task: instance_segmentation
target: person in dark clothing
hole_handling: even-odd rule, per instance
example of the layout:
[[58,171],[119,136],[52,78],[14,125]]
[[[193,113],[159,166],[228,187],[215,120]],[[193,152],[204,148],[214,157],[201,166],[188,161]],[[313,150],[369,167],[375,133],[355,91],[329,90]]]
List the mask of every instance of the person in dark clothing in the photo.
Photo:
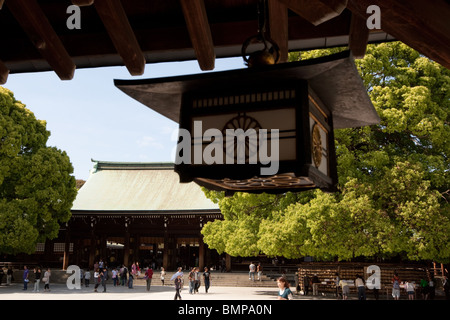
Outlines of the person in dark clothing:
[[178,297],[181,301],[182,299],[180,293],[180,292],[182,285],[181,275],[178,275],[177,278],[174,279],[175,288],[176,292],[174,299],[176,301]]
[[306,296],[307,295],[309,291],[310,281],[311,281],[308,275],[306,273],[303,278],[304,295]]
[[319,294],[318,291],[318,286],[320,282],[318,277],[317,274],[314,274],[313,278],[312,278],[313,294],[315,296]]

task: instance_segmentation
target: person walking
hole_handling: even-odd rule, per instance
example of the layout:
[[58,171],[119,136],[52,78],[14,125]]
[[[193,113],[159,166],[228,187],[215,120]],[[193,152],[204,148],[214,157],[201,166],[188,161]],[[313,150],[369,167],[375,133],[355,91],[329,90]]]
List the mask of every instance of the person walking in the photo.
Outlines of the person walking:
[[318,288],[320,281],[317,275],[318,274],[314,274],[313,278],[312,279],[313,295],[316,296],[319,294],[318,289]]
[[189,273],[188,277],[189,283],[189,293],[192,294],[194,293],[195,279],[195,268],[192,268],[190,272]]
[[128,270],[127,268],[128,272],[128,287],[129,289],[133,289],[133,284],[134,276],[131,269]]
[[198,292],[200,285],[200,280],[199,269],[200,268],[196,267],[194,273],[194,293],[198,293]]
[[262,281],[262,279],[261,279],[263,267],[262,267],[261,263],[258,263],[257,268],[256,272],[257,270],[258,281]]
[[432,274],[429,278],[429,284],[428,282],[429,288],[429,294],[430,300],[434,300],[435,296],[435,279],[433,275]]
[[408,299],[410,300],[414,300],[415,286],[414,282],[409,281],[405,281],[405,289],[408,295]]
[[182,285],[181,275],[179,274],[174,280],[175,289],[176,291],[175,295],[174,300],[177,300],[179,297],[179,300],[182,300],[180,293],[180,292]]
[[42,280],[44,283],[44,292],[50,292],[49,283],[50,281],[51,271],[49,267],[45,272]]
[[145,273],[146,285],[146,290],[149,291],[150,291],[151,283],[153,274],[153,270],[152,269],[149,265]]
[[277,279],[277,285],[279,289],[278,296],[278,300],[292,300],[293,298],[293,294],[289,287],[289,283],[288,282],[284,277],[281,277]]
[[350,292],[348,283],[344,280],[341,279],[339,282],[339,285],[342,289],[342,299],[347,301],[349,293],[349,290]]
[[366,300],[365,289],[365,283],[363,279],[360,275],[356,275],[355,284],[356,288],[357,286],[358,298],[360,300]]
[[164,267],[161,267],[160,275],[161,283],[162,281],[162,286],[164,286],[165,277],[166,273]]
[[335,277],[334,281],[336,289],[335,294],[336,294],[336,298],[340,298],[338,297],[341,296],[339,288],[340,278],[339,273],[337,272],[335,273]]
[[100,277],[100,270],[98,267],[96,270],[95,268],[94,277],[94,282],[95,284],[94,288],[94,292],[98,292],[97,289],[99,285],[101,280]]
[[255,275],[256,267],[252,261],[249,266],[249,280],[255,281]]
[[310,279],[307,273],[306,272],[303,278],[304,295],[306,295],[304,296],[308,295],[310,283]]
[[89,268],[86,269],[84,280],[85,278],[85,287],[89,287],[91,276],[91,274]]
[[29,280],[29,271],[27,267],[28,266],[24,266],[23,281],[23,290],[27,290],[27,288]]
[[113,286],[116,287],[118,284],[118,272],[116,268],[114,267],[112,271]]
[[8,286],[11,285],[13,278],[13,270],[11,266],[9,266],[7,272],[7,284]]
[[103,292],[106,292],[106,281],[108,278],[108,272],[106,268],[104,268],[103,271],[100,272],[101,282],[101,283],[103,287]]
[[444,275],[444,277],[442,281],[442,286],[444,291],[445,297],[446,300],[450,300],[450,283],[447,275]]
[[123,286],[125,286],[125,283],[127,283],[127,278],[128,270],[124,264],[120,270],[120,274],[119,272],[121,284]]
[[206,268],[205,266],[203,275],[205,287],[205,293],[209,293],[208,292],[210,285],[211,274],[207,266]]
[[400,296],[400,284],[401,282],[399,277],[397,273],[396,271],[392,279],[393,288],[392,286],[392,295],[394,299],[395,300],[399,300]]
[[39,286],[41,278],[41,269],[39,267],[35,267],[33,271],[35,276],[35,279],[33,292],[39,292]]

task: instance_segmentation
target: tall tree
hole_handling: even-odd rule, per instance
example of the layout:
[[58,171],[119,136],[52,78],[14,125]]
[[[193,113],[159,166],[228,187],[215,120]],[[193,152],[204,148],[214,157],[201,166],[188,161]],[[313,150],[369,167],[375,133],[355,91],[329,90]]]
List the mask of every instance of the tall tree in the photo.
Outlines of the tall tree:
[[[224,214],[224,220],[208,223],[202,231],[206,243],[220,252],[243,256],[262,252],[271,256],[282,255],[290,259],[310,255],[320,259],[335,259],[346,260],[361,256],[372,257],[390,257],[399,255],[410,260],[431,259],[442,262],[450,261],[450,209],[449,202],[450,178],[449,145],[450,137],[450,71],[423,56],[400,42],[369,45],[364,59],[355,61],[368,93],[381,119],[381,124],[368,127],[335,130],[336,148],[338,164],[339,192],[332,194],[326,194],[318,190],[295,195],[289,193],[280,201],[279,196],[265,195],[248,195],[252,201],[239,194],[227,198],[213,192],[207,192],[208,196],[218,202]],[[337,48],[300,53],[302,59],[317,57],[341,50]],[[250,252],[236,245],[244,233],[250,235],[253,248]],[[278,199],[266,206],[263,214],[253,205],[259,203],[259,199]],[[246,225],[242,229],[244,220],[251,220]],[[273,205],[281,201],[284,206]],[[298,53],[291,58],[299,59]]]
[[35,118],[34,114],[21,103],[15,99],[13,94],[10,90],[0,87],[0,252],[9,254],[26,253],[34,252],[37,242],[43,242],[48,238],[52,239],[57,236],[60,224],[69,220],[71,207],[76,195],[75,178],[70,175],[74,170],[66,153],[55,148],[46,146],[50,132],[46,130],[46,123]]

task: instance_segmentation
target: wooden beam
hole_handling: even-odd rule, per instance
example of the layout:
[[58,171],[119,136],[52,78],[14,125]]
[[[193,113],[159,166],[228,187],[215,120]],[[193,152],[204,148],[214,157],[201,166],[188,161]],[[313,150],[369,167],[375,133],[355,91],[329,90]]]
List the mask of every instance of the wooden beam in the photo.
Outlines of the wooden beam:
[[9,9],[40,53],[46,60],[61,80],[69,80],[73,78],[74,72],[76,67],[67,51],[42,10],[36,0],[15,0],[6,2]]
[[215,63],[215,54],[213,41],[204,2],[204,0],[180,0],[181,5],[192,45],[196,54],[199,65],[202,70],[210,70],[214,69]]
[[450,15],[450,4],[444,0],[434,0],[432,5],[425,1],[417,0],[348,0],[348,7],[352,12],[365,20],[371,15],[366,13],[368,6],[372,5],[376,5],[380,8],[381,16],[381,26],[382,30],[433,60],[450,69],[450,24],[448,23]]
[[141,50],[138,42],[120,1],[121,0],[95,0],[95,6],[96,10],[100,17],[117,51],[131,75],[142,75],[145,69],[145,58]]
[[9,73],[9,71],[10,71],[3,62],[3,61],[0,60],[0,85],[6,84]]
[[364,56],[366,51],[369,34],[369,30],[366,24],[366,20],[354,14],[352,14],[350,29],[349,36],[349,47],[355,59],[362,59]]
[[337,16],[341,14],[344,9],[346,8],[348,0],[277,0],[284,4],[290,9],[311,23],[316,26]]
[[280,58],[279,63],[288,62],[288,9],[284,4],[277,0],[269,0],[268,2],[270,35],[271,39],[276,42],[280,49]]
[[93,4],[94,2],[94,0],[72,0],[72,4],[82,7],[80,6],[89,6]]

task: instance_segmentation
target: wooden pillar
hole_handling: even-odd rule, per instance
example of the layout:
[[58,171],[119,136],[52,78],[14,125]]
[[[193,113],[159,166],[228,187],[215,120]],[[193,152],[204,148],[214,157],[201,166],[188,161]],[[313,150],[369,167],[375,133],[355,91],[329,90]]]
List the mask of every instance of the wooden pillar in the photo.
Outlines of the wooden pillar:
[[70,246],[70,230],[68,225],[66,225],[65,243],[63,261],[63,267],[62,265],[63,270],[66,270],[69,265]]
[[231,270],[231,256],[228,254],[226,254],[226,266],[227,272],[230,272]]
[[50,240],[51,239],[46,239],[44,247],[44,256],[45,261],[49,261],[53,259],[52,258],[54,254],[54,241]]
[[92,268],[93,268],[95,261],[94,262],[95,257],[96,243],[95,233],[93,228],[91,231],[90,239],[90,243],[89,260],[89,267]]
[[124,254],[123,263],[128,269],[129,264],[129,260],[130,242],[130,234],[128,228],[127,228],[125,232],[124,239],[125,239],[124,244]]
[[199,269],[200,271],[203,270],[205,263],[204,265],[205,257],[205,247],[202,235],[199,239]]
[[168,225],[168,219],[167,217],[163,217],[163,222],[162,220],[164,231],[164,239],[163,258],[163,266],[167,271],[170,267],[171,268],[169,257],[170,251],[169,244]]

